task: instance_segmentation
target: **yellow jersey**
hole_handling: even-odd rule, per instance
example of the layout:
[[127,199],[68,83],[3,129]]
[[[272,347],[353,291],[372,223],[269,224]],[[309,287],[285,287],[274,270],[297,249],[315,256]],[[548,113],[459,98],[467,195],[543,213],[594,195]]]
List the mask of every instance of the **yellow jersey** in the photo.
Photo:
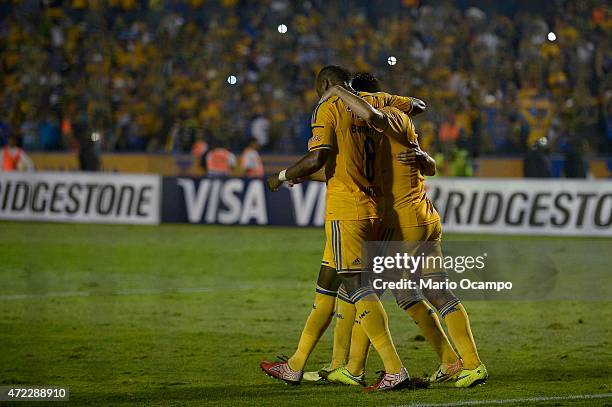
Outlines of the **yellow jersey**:
[[384,107],[379,110],[386,116],[388,125],[382,133],[386,136],[381,145],[381,154],[386,158],[383,162],[383,192],[386,203],[384,218],[385,222],[398,223],[400,227],[409,227],[426,225],[435,222],[440,219],[436,210],[426,194],[424,183],[424,178],[418,167],[403,165],[394,156],[410,148],[408,142],[418,143],[418,139],[413,122],[408,115],[394,107]]
[[[380,204],[382,192],[382,163],[380,150],[384,135],[368,126],[366,122],[356,116],[340,98],[332,97],[321,103],[314,109],[311,122],[312,136],[308,143],[309,151],[325,148],[332,151],[325,168],[327,183],[326,210],[326,220],[358,220],[376,218],[382,216]],[[376,108],[387,106],[394,106],[408,113],[412,107],[411,98],[392,95],[382,92],[372,93],[360,92],[359,95]]]

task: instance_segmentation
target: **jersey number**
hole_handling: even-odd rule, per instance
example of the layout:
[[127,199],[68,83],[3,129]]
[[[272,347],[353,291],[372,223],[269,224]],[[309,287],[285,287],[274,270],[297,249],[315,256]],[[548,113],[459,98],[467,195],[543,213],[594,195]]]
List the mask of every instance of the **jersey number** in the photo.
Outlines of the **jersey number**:
[[375,145],[373,139],[367,136],[364,141],[364,158],[365,176],[368,181],[372,182],[375,177]]

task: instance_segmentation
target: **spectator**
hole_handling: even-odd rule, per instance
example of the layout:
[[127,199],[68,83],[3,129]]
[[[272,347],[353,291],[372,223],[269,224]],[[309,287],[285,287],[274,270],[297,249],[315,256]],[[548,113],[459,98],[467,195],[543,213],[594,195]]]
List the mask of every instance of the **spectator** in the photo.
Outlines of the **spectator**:
[[563,170],[565,177],[570,178],[587,178],[587,165],[583,157],[584,149],[584,141],[579,139],[574,139],[567,144],[565,154]]
[[257,139],[253,138],[245,148],[242,153],[240,159],[240,168],[241,174],[249,178],[264,178],[264,168],[262,160],[258,152],[260,145]]
[[219,146],[212,149],[205,156],[207,175],[211,177],[226,177],[232,174],[236,166],[236,156],[223,146]]
[[23,148],[29,150],[36,150],[39,146],[39,132],[35,121],[32,117],[32,119],[25,119],[21,125],[20,130]]
[[453,149],[453,146],[455,146],[459,138],[460,133],[460,129],[455,119],[455,116],[451,114],[441,125],[439,131],[439,137],[442,147],[442,151],[446,154],[450,153]]
[[8,142],[10,137],[14,136],[13,130],[9,122],[8,121],[0,120],[0,144],[5,146]]
[[[0,101],[4,117],[0,129],[21,132],[25,146],[47,149],[76,149],[76,124],[85,129],[97,129],[110,139],[100,147],[112,151],[151,151],[192,152],[196,131],[223,136],[223,141],[236,145],[245,133],[258,140],[262,149],[274,148],[289,153],[302,151],[310,132],[307,118],[318,101],[312,87],[314,73],[325,63],[335,63],[375,73],[392,93],[416,95],[426,101],[429,108],[419,120],[433,125],[433,135],[443,135],[447,159],[454,146],[468,148],[472,156],[483,154],[524,154],[528,146],[549,134],[554,122],[556,133],[576,132],[588,142],[585,150],[604,154],[611,147],[605,135],[608,113],[605,95],[610,92],[611,51],[609,38],[612,25],[608,6],[597,0],[569,1],[536,2],[525,10],[519,2],[477,2],[480,8],[468,6],[466,1],[351,2],[347,8],[321,0],[302,2],[281,1],[265,2],[174,2],[122,0],[107,2],[81,0],[70,2],[7,1],[0,19]],[[54,117],[50,121],[39,112],[52,112],[62,123],[59,141]],[[282,17],[289,30],[281,36],[272,22]],[[390,68],[385,58],[393,52],[398,58],[398,66]],[[238,77],[234,87],[226,82],[230,72]],[[551,140],[551,152],[561,153],[560,144]],[[556,42],[546,39],[550,31],[556,32]],[[32,138],[31,125],[40,132]]]
[[525,178],[551,178],[550,162],[548,156],[548,150],[547,146],[548,144],[547,139],[543,138],[539,140],[528,150],[524,159],[524,166],[523,170]]
[[250,123],[250,133],[252,138],[256,139],[260,146],[264,147],[268,144],[269,140],[269,135],[270,123],[268,119],[262,114],[258,114]]
[[191,153],[194,158],[199,162],[201,161],[203,156],[207,153],[208,149],[208,143],[204,139],[202,132],[198,132],[195,137],[195,141],[192,146]]
[[100,170],[100,160],[97,146],[96,145],[97,141],[95,141],[90,137],[81,137],[79,144],[79,164],[81,171],[89,171],[94,172]]
[[61,144],[60,129],[56,119],[49,113],[45,118],[40,124],[39,129],[39,138],[41,146],[44,150],[60,150]]
[[23,171],[33,171],[34,166],[32,161],[25,152],[25,151],[17,146],[17,141],[14,135],[10,135],[7,142],[3,147],[0,156],[0,168],[2,172]]

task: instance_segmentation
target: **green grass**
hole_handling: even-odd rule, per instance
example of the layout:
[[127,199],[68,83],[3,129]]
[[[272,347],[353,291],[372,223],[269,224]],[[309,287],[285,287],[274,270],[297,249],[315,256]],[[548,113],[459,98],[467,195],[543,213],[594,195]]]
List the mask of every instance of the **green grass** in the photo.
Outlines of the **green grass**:
[[[310,308],[323,244],[322,229],[172,226],[148,227],[20,223],[0,223],[0,384],[62,385],[71,387],[71,404],[108,405],[391,405],[603,393],[608,393],[612,375],[611,302],[466,302],[476,339],[491,376],[488,384],[472,389],[436,388],[416,392],[404,391],[387,394],[362,394],[359,389],[305,384],[293,389],[264,376],[257,365],[261,360],[292,353]],[[426,343],[416,340],[417,329],[397,307],[387,306],[392,332],[402,358],[414,376],[430,371],[436,366],[435,356]],[[331,353],[331,335],[327,332],[309,361],[310,369],[327,363]],[[612,398],[579,402],[559,401],[547,405],[610,405]],[[368,381],[373,380],[382,363],[373,351],[368,364]]]

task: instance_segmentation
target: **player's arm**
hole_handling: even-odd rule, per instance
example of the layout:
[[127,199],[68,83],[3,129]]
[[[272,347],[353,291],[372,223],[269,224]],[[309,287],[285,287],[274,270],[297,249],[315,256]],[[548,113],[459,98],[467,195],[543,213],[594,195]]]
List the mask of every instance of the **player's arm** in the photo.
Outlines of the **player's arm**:
[[292,179],[288,180],[288,184],[291,188],[292,187],[297,184],[301,183],[308,180],[313,181],[326,183],[327,179],[325,170],[325,166],[315,173],[303,178]]
[[393,95],[387,94],[386,106],[391,106],[396,108],[400,110],[409,116],[414,116],[422,113],[426,110],[426,106],[425,102],[417,98],[406,96]]
[[386,106],[380,109],[387,119],[387,129],[384,134],[401,142],[407,141],[408,150],[401,153],[396,157],[402,164],[412,166],[417,166],[423,175],[432,176],[436,174],[436,161],[420,148],[412,121],[408,116],[397,108],[389,106]]
[[279,173],[271,175],[267,180],[268,186],[272,192],[277,191],[284,181],[293,180],[303,179],[307,177],[312,176],[322,169],[326,163],[330,153],[330,149],[322,148],[311,151],[300,159],[297,163]]
[[327,182],[326,172],[325,171],[325,167],[322,167],[322,168],[313,174],[310,175],[305,178],[308,180],[322,182]]
[[317,106],[314,111],[311,123],[312,136],[308,143],[309,152],[296,163],[292,166],[280,172],[269,177],[267,181],[269,187],[271,191],[276,191],[283,182],[293,180],[299,182],[307,177],[320,179],[324,181],[317,173],[323,169],[335,146],[335,125],[336,121],[335,116],[331,110],[330,105],[322,100]]
[[410,142],[410,148],[396,156],[396,159],[404,165],[413,166],[419,166],[421,173],[427,176],[434,176],[436,173],[436,160],[428,154],[428,153],[421,149],[418,143]]
[[343,100],[355,115],[367,122],[372,127],[380,131],[385,129],[387,124],[385,116],[381,111],[375,108],[358,95],[341,86],[337,85],[329,89],[330,96],[336,96]]

